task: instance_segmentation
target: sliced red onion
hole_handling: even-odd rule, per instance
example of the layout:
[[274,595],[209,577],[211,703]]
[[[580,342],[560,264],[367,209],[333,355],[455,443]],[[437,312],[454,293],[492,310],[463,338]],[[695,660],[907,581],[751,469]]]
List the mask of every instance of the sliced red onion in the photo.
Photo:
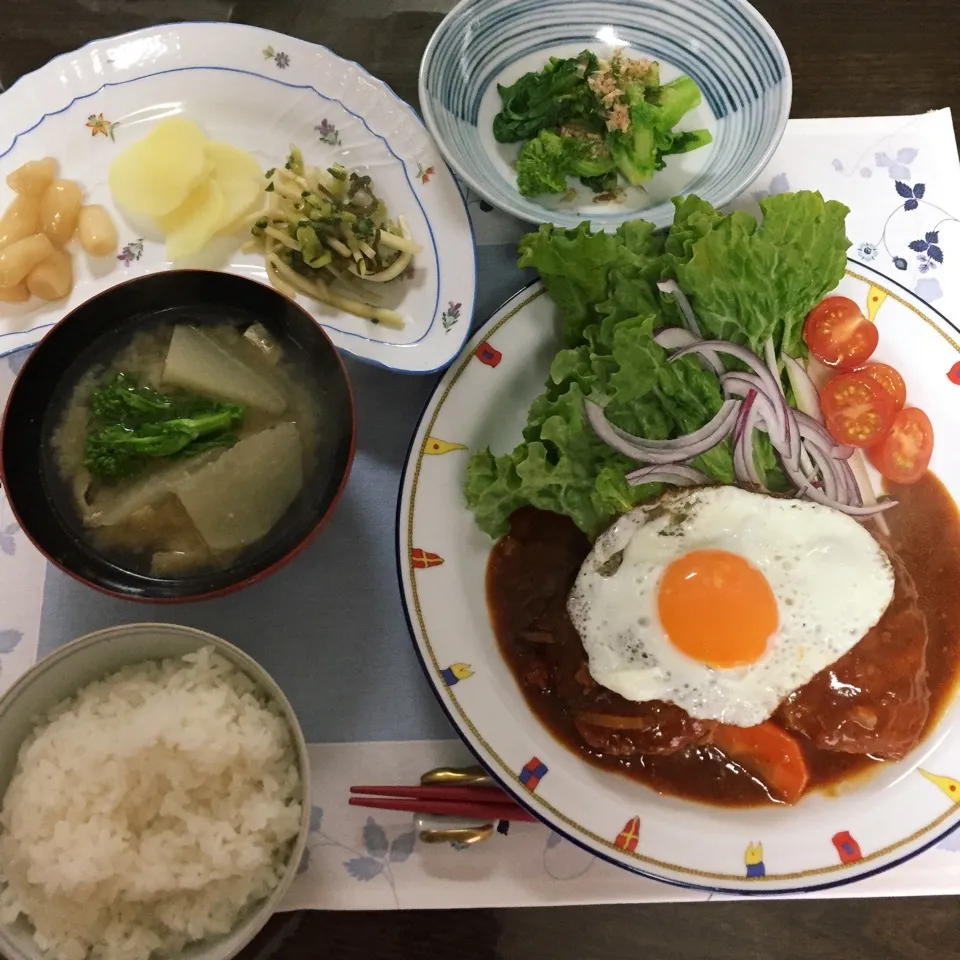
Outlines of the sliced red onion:
[[784,396],[784,392],[774,345],[772,337],[764,343],[764,359],[767,367],[776,383],[779,392]]
[[[789,458],[783,453],[787,448],[784,436],[784,425],[780,421],[781,405],[773,402],[765,389],[766,381],[759,374],[731,371],[721,378],[726,396],[748,397],[752,391],[756,393],[754,404],[762,425],[770,435],[775,448],[785,462]],[[858,491],[852,490],[848,493],[846,473],[840,471],[839,465],[852,454],[853,448],[837,444],[825,427],[804,413],[792,411],[798,437],[815,443],[838,464],[831,470],[836,486],[836,499],[855,506],[863,505]],[[797,460],[791,462],[795,472],[805,477],[800,489],[800,495],[804,494],[810,486],[809,478],[813,471],[823,472],[823,466],[810,460],[800,465],[802,451],[798,450]],[[740,471],[746,470],[746,464],[741,464]],[[735,471],[737,468],[737,459],[735,450]]]
[[837,461],[831,457],[829,452],[813,440],[808,440],[804,445],[812,460],[815,468],[819,475],[823,493],[828,499],[847,504],[851,502],[845,482],[840,478],[837,469]]
[[853,455],[854,447],[838,443],[823,424],[804,413],[799,411],[795,411],[795,417],[801,439],[814,441],[827,450],[831,457],[840,460],[847,460]]
[[737,445],[742,434],[746,418],[750,411],[756,399],[757,395],[756,391],[749,391],[746,395],[740,409],[734,428],[732,436],[732,444]]
[[880,513],[897,505],[897,501],[891,500],[883,500],[869,506],[861,506],[853,505],[829,498],[825,493],[810,485],[808,480],[801,472],[785,462],[784,467],[792,483],[801,491],[803,496],[815,502],[828,506],[853,517],[864,518]]
[[835,461],[836,465],[838,476],[842,481],[846,489],[846,502],[856,506],[863,506],[863,499],[855,476],[849,461],[845,459]]
[[615,426],[613,428],[621,438],[641,447],[649,447],[655,451],[683,451],[709,437],[726,425],[726,421],[730,419],[735,420],[735,414],[740,405],[737,400],[727,400],[722,405],[717,414],[703,427],[691,433],[678,438],[665,440],[651,440],[633,435]]
[[667,280],[657,284],[659,290],[664,293],[673,296],[688,328],[699,340],[702,336],[698,320],[686,295],[674,280]]
[[764,393],[782,412],[777,421],[783,425],[780,454],[795,463],[799,463],[799,447],[793,412],[782,393],[782,389],[765,364],[748,348],[721,340],[706,340],[693,344],[678,351],[670,357],[670,363],[683,356],[694,353],[702,355],[707,351],[726,354],[744,363],[760,379],[762,386],[760,392]]
[[822,415],[818,391],[804,367],[796,359],[784,354],[783,359],[787,375],[801,412],[811,417],[818,422],[822,422]]
[[691,434],[674,440],[655,441],[637,437],[616,427],[608,421],[602,407],[590,400],[584,400],[587,420],[599,437],[616,451],[640,463],[669,464],[686,462],[711,449],[723,440],[733,427],[740,404],[736,401],[726,401],[719,412],[707,425]]
[[662,465],[644,467],[627,474],[626,479],[630,484],[635,486],[647,483],[659,482],[679,486],[710,485],[714,482],[709,476],[695,468],[682,464]]
[[[765,345],[766,363],[745,347],[721,340],[697,340],[698,327],[688,301],[673,281],[658,285],[663,292],[674,295],[686,320],[694,326],[689,332],[676,327],[659,332],[655,339],[665,350],[676,349],[668,361],[695,354],[718,373],[727,399],[715,417],[705,426],[687,436],[663,441],[650,440],[627,433],[609,422],[602,407],[586,399],[585,416],[598,437],[618,452],[647,466],[626,475],[632,486],[656,481],[678,486],[711,483],[710,478],[686,463],[717,445],[733,430],[734,469],[739,482],[763,486],[754,458],[754,434],[757,429],[766,430],[799,497],[803,497],[858,518],[872,517],[896,505],[896,501],[868,499],[863,493],[853,448],[837,442],[814,414],[819,415],[819,400],[815,386],[800,363],[786,355],[782,358],[798,403],[807,410],[795,411],[786,401],[772,340]],[[722,352],[746,364],[749,372],[725,371],[719,357]]]
[[760,419],[758,399],[762,399],[756,391],[751,391],[745,399],[738,418],[737,431],[734,443],[734,467],[737,478],[741,483],[748,483],[762,488],[765,486],[756,468],[754,456],[754,434]]
[[771,399],[765,388],[764,382],[753,373],[731,372],[720,378],[726,396],[746,397],[752,392],[756,394],[755,403],[766,430],[777,438],[775,446],[778,450],[786,448],[785,430],[781,415],[782,407],[780,403]]
[[[654,341],[667,350],[677,350],[696,342],[699,338],[685,328],[679,327],[671,327],[659,331],[654,337]],[[704,353],[701,358],[705,365],[718,376],[722,375],[725,369],[722,362],[716,353]]]

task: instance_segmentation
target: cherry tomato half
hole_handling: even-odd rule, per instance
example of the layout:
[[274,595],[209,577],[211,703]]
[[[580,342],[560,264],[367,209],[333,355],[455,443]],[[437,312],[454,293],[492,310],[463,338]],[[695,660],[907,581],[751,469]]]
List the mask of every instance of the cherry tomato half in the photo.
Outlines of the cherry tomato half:
[[932,454],[934,441],[932,424],[926,414],[919,408],[909,407],[898,412],[886,437],[868,450],[867,455],[871,462],[884,477],[896,483],[905,484],[915,483],[926,473]]
[[861,368],[857,372],[874,380],[890,395],[894,402],[895,409],[899,411],[904,407],[906,400],[906,386],[902,377],[896,369],[882,362],[872,362]]
[[866,319],[857,304],[845,297],[833,296],[825,299],[809,313],[804,326],[804,340],[811,351],[824,365],[846,371],[851,371],[863,365],[875,351],[880,337],[875,324]]
[[887,435],[896,412],[892,398],[877,381],[860,373],[845,373],[828,382],[821,393],[821,404],[827,427],[833,437],[840,443],[858,447],[869,447],[879,442]]

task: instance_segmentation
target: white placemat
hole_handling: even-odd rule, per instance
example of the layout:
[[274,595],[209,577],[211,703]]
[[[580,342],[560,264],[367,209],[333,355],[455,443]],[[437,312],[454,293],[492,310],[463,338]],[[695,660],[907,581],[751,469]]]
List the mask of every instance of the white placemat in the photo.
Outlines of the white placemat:
[[[313,744],[314,829],[300,875],[283,908],[375,909],[533,905],[711,899],[710,894],[671,887],[628,874],[595,859],[542,826],[519,824],[477,846],[462,850],[417,844],[408,814],[366,811],[346,805],[350,784],[415,782],[422,772],[436,765],[469,762],[467,751],[457,740],[419,740]],[[960,319],[960,277],[950,257],[960,257],[960,163],[949,109],[911,117],[792,120],[783,141],[767,169],[736,204],[748,208],[766,193],[812,188],[851,206],[847,230],[853,245],[850,253],[923,297],[948,317]],[[47,566],[17,527],[4,501],[0,498],[0,691],[37,659]],[[960,835],[885,874],[817,896],[887,896],[960,892]],[[481,277],[478,322],[520,283],[512,269],[516,239],[528,228],[469,197],[480,253]],[[367,699],[388,714],[397,691],[383,675],[369,680],[379,688]],[[0,360],[0,397],[6,397],[23,356],[21,352]],[[5,332],[0,318],[0,358]]]

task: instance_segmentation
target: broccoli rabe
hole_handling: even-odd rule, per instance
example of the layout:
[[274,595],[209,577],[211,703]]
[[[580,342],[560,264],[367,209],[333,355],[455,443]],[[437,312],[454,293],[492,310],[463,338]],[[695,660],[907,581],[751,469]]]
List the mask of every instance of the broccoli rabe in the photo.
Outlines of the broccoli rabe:
[[580,136],[561,136],[545,130],[522,147],[517,163],[517,176],[519,192],[526,197],[544,193],[564,193],[568,189],[567,176],[586,178],[603,178],[615,171],[616,165],[603,139]]
[[567,192],[569,176],[576,177],[596,193],[610,192],[617,187],[617,170],[631,185],[641,185],[665,166],[665,156],[693,151],[711,142],[712,137],[706,129],[673,132],[680,120],[701,102],[701,93],[695,82],[686,75],[661,86],[657,62],[627,58],[619,50],[603,62],[587,50],[571,59],[552,58],[541,71],[526,74],[510,87],[499,87],[503,110],[494,118],[494,136],[501,142],[527,140],[517,159],[517,183],[523,196]]
[[576,58],[563,59],[553,57],[541,71],[527,73],[509,87],[497,86],[503,107],[493,122],[494,137],[500,142],[516,142],[536,137],[541,130],[555,128],[571,120],[596,118],[600,104],[584,78],[597,68],[598,60],[594,54],[585,51]]
[[92,475],[109,483],[137,473],[153,459],[194,456],[213,447],[234,445],[238,438],[233,431],[243,423],[245,407],[185,393],[163,394],[144,386],[128,374],[121,373],[94,391],[91,398],[91,416],[86,439],[84,464]]
[[683,76],[661,87],[649,89],[640,83],[627,84],[625,94],[629,116],[629,125],[625,131],[611,131],[609,138],[610,150],[622,175],[633,185],[639,185],[650,179],[657,170],[663,169],[665,156],[689,151],[708,144],[713,139],[707,130],[674,133],[672,129],[684,115],[699,104],[701,99],[700,90],[691,78]]
[[131,427],[150,422],[194,415],[211,409],[217,404],[209,399],[185,393],[162,394],[141,384],[136,378],[121,372],[93,392],[91,399],[92,416],[98,422],[105,424],[118,424]]

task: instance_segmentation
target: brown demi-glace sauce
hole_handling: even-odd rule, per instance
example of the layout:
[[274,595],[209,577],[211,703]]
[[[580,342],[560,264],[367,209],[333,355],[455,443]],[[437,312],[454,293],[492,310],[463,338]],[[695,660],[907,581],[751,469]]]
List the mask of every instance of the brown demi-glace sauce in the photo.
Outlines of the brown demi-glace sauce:
[[[584,661],[583,647],[565,612],[566,597],[591,544],[567,517],[526,507],[513,516],[513,530],[493,547],[487,570],[487,597],[492,623],[501,650],[533,712],[560,742],[596,766],[621,773],[664,793],[724,806],[766,805],[771,799],[763,785],[729,762],[712,746],[698,746],[668,755],[609,756],[588,746],[574,725],[571,704],[572,678]],[[928,627],[927,664],[931,706],[924,737],[936,723],[952,696],[960,669],[960,591],[956,590],[960,566],[960,515],[948,492],[932,473],[913,486],[891,486],[888,491],[900,504],[884,514],[890,528],[890,541],[914,579]],[[880,763],[868,756],[819,750],[800,736],[811,769],[811,789],[834,787]],[[553,641],[546,644],[532,642],[528,622],[530,605],[546,608]],[[549,658],[553,675],[569,679],[544,685],[538,678],[544,658]]]

